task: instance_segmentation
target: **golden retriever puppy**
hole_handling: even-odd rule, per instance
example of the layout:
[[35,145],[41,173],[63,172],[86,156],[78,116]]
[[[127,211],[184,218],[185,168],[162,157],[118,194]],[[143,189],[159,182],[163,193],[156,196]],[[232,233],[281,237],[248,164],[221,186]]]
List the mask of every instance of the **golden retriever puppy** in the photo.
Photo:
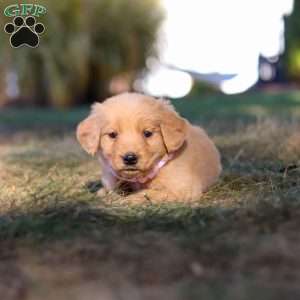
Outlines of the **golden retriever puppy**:
[[191,201],[198,200],[209,187],[216,182],[221,171],[220,156],[214,144],[200,127],[193,126],[186,120],[180,117],[171,105],[166,101],[135,93],[125,93],[108,99],[104,102],[93,104],[90,116],[79,124],[77,130],[77,138],[84,150],[90,154],[98,157],[101,166],[102,176],[102,183],[106,191],[120,190],[125,189],[131,191],[132,195],[126,196],[137,201],[148,200],[155,202],[168,200],[181,201]]

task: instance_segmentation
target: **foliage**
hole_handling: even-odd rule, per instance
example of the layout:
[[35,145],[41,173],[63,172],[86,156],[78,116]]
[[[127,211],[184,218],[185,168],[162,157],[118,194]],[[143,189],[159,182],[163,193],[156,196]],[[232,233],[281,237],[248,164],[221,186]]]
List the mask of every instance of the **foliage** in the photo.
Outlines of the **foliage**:
[[286,53],[284,56],[284,60],[286,71],[289,77],[300,82],[300,0],[294,0],[294,10],[291,16],[289,16],[286,20]]
[[[143,69],[146,57],[153,49],[153,44],[162,14],[157,0],[70,0],[64,1],[58,0],[31,1],[47,7],[47,14],[38,20],[45,24],[46,29],[38,48],[32,49],[25,47],[18,49],[11,49],[8,42],[8,38],[5,34],[1,35],[0,47],[1,73],[12,69],[18,74],[21,87],[21,96],[26,99],[35,99],[36,103],[44,104],[49,101],[53,106],[64,107],[84,101],[93,101],[107,95],[109,81],[117,74],[128,74],[132,76],[138,71]],[[11,19],[1,16],[0,21],[1,27]],[[9,1],[3,1],[0,5],[0,9],[5,8]]]

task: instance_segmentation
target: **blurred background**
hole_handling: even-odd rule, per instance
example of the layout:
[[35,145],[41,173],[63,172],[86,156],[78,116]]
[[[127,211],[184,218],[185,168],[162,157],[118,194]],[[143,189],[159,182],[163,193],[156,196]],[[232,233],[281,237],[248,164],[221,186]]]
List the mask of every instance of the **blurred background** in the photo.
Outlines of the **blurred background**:
[[[252,89],[297,89],[300,82],[300,0],[259,0],[243,3],[237,0],[218,1],[176,0],[73,0],[29,1],[47,7],[47,14],[38,18],[46,27],[45,33],[41,36],[40,45],[34,49],[24,46],[17,49],[12,48],[9,42],[9,35],[3,31],[0,35],[0,107],[9,106],[37,106],[65,108],[103,100],[107,96],[126,91],[140,91],[157,96],[167,96],[173,98],[181,98],[188,95],[211,93],[224,93],[229,94],[242,93]],[[2,29],[12,19],[1,14],[0,19]],[[0,5],[2,11],[13,2],[4,0]]]
[[[80,300],[84,299],[123,300],[193,300],[206,299],[229,300],[267,300],[300,299],[300,104],[300,0],[32,0],[24,1],[0,0],[0,29],[0,300]],[[221,152],[223,170],[220,181],[191,206],[169,202],[133,207],[114,197],[100,198],[96,192],[101,187],[99,164],[82,150],[75,137],[75,128],[88,114],[91,103],[124,91],[139,91],[156,96],[168,96],[179,114],[204,128]],[[2,29],[14,19],[3,15],[3,9],[17,2],[39,4],[46,7],[47,13],[37,18],[45,27],[38,47],[33,49],[26,46],[11,48],[9,35]]]

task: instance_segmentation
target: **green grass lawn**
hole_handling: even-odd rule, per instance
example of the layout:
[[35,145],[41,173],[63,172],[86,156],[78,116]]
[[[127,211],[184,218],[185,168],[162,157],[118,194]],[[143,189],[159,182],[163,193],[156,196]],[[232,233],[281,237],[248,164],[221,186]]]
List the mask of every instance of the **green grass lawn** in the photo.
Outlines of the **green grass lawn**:
[[88,108],[62,112],[34,109],[7,109],[0,111],[0,300],[16,299],[43,300],[85,299],[160,300],[236,299],[241,300],[296,299],[300,298],[300,170],[298,164],[300,157],[300,92],[292,91],[279,94],[270,94],[254,92],[241,96],[208,95],[200,97],[196,95],[174,102],[179,112],[193,122],[202,125],[213,138],[221,152],[224,170],[220,181],[196,205],[172,204],[137,206],[123,206],[115,199],[99,199],[95,193],[99,185],[99,167],[96,161],[85,154],[75,140],[75,126],[88,112]]

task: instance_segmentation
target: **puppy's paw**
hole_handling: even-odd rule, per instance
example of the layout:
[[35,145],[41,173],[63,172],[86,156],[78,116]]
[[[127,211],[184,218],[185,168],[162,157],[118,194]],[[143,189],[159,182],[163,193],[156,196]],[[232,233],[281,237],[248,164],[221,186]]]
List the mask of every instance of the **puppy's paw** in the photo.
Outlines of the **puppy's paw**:
[[147,189],[149,190],[143,190],[132,194],[122,198],[121,200],[123,204],[142,205],[160,204],[162,203],[170,200],[167,194],[160,192],[162,191],[153,190]]
[[104,188],[100,188],[97,192],[97,196],[102,198],[108,195],[108,191],[103,187]]
[[124,197],[119,198],[118,203],[122,204],[123,205],[145,205],[152,204],[151,200],[149,198],[146,193],[142,192],[138,192],[138,193],[131,194]]

